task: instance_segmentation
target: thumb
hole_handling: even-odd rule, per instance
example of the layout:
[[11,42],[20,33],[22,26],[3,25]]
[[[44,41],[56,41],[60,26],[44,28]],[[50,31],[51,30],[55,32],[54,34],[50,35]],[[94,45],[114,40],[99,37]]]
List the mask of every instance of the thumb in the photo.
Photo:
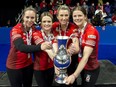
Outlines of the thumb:
[[68,78],[68,76],[64,78],[64,82],[66,82]]

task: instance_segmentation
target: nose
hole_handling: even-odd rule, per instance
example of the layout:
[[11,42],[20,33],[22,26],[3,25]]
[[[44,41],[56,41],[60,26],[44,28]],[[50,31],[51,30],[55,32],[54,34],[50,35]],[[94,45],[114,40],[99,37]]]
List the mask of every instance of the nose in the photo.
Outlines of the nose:
[[29,18],[29,21],[31,21],[31,18]]
[[48,22],[46,22],[45,25],[48,25]]
[[64,16],[61,18],[66,19],[66,17]]

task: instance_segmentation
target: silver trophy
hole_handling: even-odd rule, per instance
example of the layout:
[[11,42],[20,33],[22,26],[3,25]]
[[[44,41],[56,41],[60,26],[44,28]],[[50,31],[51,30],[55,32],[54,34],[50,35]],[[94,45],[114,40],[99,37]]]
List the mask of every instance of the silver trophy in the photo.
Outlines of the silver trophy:
[[64,79],[67,75],[68,77],[67,73],[67,69],[69,66],[71,62],[71,56],[68,54],[66,49],[67,41],[69,37],[67,36],[57,36],[58,46],[58,51],[56,57],[54,59],[54,65],[58,68],[60,69],[59,74],[55,76],[55,81],[60,84],[65,84]]

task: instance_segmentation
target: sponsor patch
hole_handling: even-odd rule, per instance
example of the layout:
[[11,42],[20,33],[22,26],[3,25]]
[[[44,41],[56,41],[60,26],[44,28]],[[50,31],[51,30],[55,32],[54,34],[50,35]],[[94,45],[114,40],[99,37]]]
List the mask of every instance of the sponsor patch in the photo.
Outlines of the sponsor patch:
[[94,35],[88,35],[88,38],[95,39],[96,39],[96,36]]

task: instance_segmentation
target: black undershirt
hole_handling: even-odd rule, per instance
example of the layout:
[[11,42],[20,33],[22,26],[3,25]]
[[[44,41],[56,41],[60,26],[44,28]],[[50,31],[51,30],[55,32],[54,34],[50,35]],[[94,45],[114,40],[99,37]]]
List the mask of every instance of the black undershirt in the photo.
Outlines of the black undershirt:
[[14,40],[14,44],[16,49],[22,52],[29,53],[34,52],[41,51],[41,44],[35,45],[28,45],[24,44],[24,42],[22,38],[17,38],[19,39]]

